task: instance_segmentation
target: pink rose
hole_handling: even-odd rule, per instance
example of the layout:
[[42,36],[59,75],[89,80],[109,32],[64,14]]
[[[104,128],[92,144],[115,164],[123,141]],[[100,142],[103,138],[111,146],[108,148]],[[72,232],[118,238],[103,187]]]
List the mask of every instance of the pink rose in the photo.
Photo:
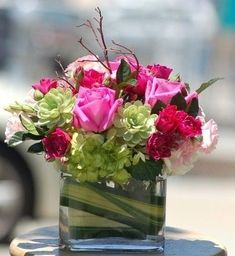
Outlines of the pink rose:
[[192,91],[194,92],[189,93],[185,98],[187,104],[189,104],[192,100],[193,99],[195,98],[198,99],[198,93],[196,91]]
[[80,127],[87,131],[97,132],[101,132],[107,129],[111,126],[116,112],[118,107],[124,103],[122,99],[115,100],[115,91],[106,87],[100,87],[96,88],[94,87],[90,89],[82,87],[80,87],[74,109],[74,127]]
[[44,94],[46,94],[50,89],[55,88],[58,86],[57,81],[52,79],[46,78],[42,78],[44,79],[41,79],[39,83],[33,85],[32,87],[36,90],[38,90]]
[[202,131],[203,141],[201,145],[201,151],[203,151],[205,153],[210,153],[215,147],[218,142],[218,127],[214,120],[212,119],[210,120],[202,126]]
[[170,81],[163,79],[157,78],[153,78],[153,81],[148,81],[146,88],[145,95],[145,104],[149,104],[153,107],[156,103],[158,99],[159,100],[166,104],[169,104],[173,96],[182,91],[185,87],[185,85],[181,82],[174,81]]
[[89,88],[94,87],[98,87],[103,84],[102,83],[104,79],[104,73],[101,73],[93,69],[86,71],[85,69],[83,77],[79,82],[79,85],[85,87]]
[[54,160],[55,158],[59,158],[64,156],[68,150],[70,143],[71,138],[70,137],[68,134],[61,129],[60,128],[56,128],[54,132],[53,132],[43,139],[42,140],[42,141],[46,155],[46,159],[49,160]]
[[157,64],[157,65],[155,64],[153,65],[148,65],[147,67],[152,75],[158,78],[167,79],[169,78],[169,76],[173,69],[172,69],[168,67]]

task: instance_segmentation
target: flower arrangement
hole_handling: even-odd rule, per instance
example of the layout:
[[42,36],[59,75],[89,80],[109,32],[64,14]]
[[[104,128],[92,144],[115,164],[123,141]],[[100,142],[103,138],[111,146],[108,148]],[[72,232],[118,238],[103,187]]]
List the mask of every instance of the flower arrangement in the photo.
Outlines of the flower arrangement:
[[[126,184],[131,177],[140,180],[149,181],[154,180],[156,176],[165,174],[170,175],[183,174],[190,170],[199,152],[208,153],[214,149],[218,139],[218,129],[216,123],[212,120],[206,121],[205,115],[199,103],[199,94],[219,79],[214,79],[202,84],[196,91],[190,91],[189,85],[183,81],[179,75],[171,75],[173,70],[168,67],[158,64],[144,66],[140,64],[134,52],[120,44],[112,41],[112,47],[107,47],[103,31],[103,17],[99,9],[96,9],[99,15],[97,31],[89,20],[82,25],[88,27],[103,50],[103,60],[89,49],[81,38],[79,44],[88,51],[90,55],[79,58],[65,68],[61,67],[63,71],[63,75],[52,78],[43,78],[37,83],[33,85],[26,99],[22,103],[16,102],[6,108],[12,115],[8,122],[6,130],[6,142],[11,146],[15,146],[27,140],[37,141],[27,149],[32,153],[44,153],[46,161],[55,161],[60,164],[60,169],[82,182],[112,181],[118,184]],[[109,54],[116,54],[117,56],[111,60]]]

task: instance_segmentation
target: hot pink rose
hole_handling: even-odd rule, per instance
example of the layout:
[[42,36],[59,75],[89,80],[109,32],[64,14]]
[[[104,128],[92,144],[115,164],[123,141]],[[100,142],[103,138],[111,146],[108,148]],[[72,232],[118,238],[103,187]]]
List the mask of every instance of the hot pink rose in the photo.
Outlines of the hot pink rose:
[[70,137],[68,134],[61,129],[60,128],[56,128],[55,131],[50,134],[42,140],[42,141],[46,155],[46,159],[49,160],[54,160],[55,158],[59,158],[64,156],[66,153],[69,147],[71,138]]
[[170,81],[163,79],[157,78],[153,78],[153,81],[148,81],[146,88],[145,95],[145,104],[149,104],[153,107],[156,103],[158,99],[159,100],[166,104],[169,104],[173,96],[182,91],[185,87],[185,85],[181,82],[174,81]]
[[124,103],[122,99],[115,100],[115,91],[106,87],[100,87],[96,88],[94,87],[90,89],[82,87],[80,87],[77,100],[75,104],[74,111],[74,123],[75,127],[80,127],[87,131],[97,132],[101,132],[107,129],[111,126],[116,112],[118,107]]
[[210,120],[202,126],[202,131],[203,141],[201,145],[201,150],[205,153],[210,153],[215,147],[218,142],[218,127],[214,120],[212,119]]
[[79,81],[79,85],[85,87],[89,88],[94,87],[99,87],[102,83],[104,79],[104,73],[101,73],[93,69],[86,71],[85,69],[84,74],[84,75],[82,79]]
[[157,65],[155,64],[153,65],[148,65],[147,67],[153,76],[158,77],[156,78],[168,79],[170,74],[171,73],[173,69],[172,69],[168,67],[157,64]]
[[38,90],[44,94],[46,94],[50,89],[55,88],[58,86],[57,81],[52,79],[46,78],[44,78],[40,80],[39,83],[33,85],[32,87],[36,90]]

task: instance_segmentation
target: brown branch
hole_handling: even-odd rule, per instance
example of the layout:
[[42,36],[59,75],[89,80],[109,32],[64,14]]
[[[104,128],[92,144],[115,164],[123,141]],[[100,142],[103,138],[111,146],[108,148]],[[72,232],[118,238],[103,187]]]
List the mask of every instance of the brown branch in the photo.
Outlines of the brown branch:
[[64,74],[65,74],[65,70],[61,62],[61,57],[59,54],[55,60],[57,64],[59,64],[60,67]]
[[90,54],[94,56],[101,65],[104,66],[111,74],[111,69],[110,67],[105,65],[96,55],[96,54],[87,47],[83,42],[83,38],[81,37],[79,41],[78,41],[83,48],[87,50]]
[[99,19],[100,20],[94,19],[98,22],[99,26],[97,29],[100,35],[101,39],[101,41],[103,45],[102,50],[103,48],[104,57],[108,67],[108,69],[111,75],[112,73],[112,72],[109,61],[108,52],[107,46],[105,41],[103,29],[103,17],[101,11],[99,7],[98,7],[96,8],[95,9],[95,10],[98,14],[99,15]]
[[69,81],[62,77],[58,76],[59,79],[65,82],[69,85],[71,89],[75,89],[75,88]]
[[[136,68],[135,66],[137,73],[138,74],[140,67],[140,65],[137,57],[133,51],[127,47],[115,42],[113,39],[112,42],[114,45],[126,50],[129,54],[133,56],[136,62]],[[120,52],[121,53],[122,53],[121,49]],[[114,49],[117,50],[119,49]]]
[[93,26],[91,21],[89,20],[86,21],[86,22],[82,24],[77,26],[77,27],[81,27],[84,26],[89,28],[89,30],[90,28],[94,36],[96,41],[101,48],[102,48],[102,46],[100,42],[96,32]]

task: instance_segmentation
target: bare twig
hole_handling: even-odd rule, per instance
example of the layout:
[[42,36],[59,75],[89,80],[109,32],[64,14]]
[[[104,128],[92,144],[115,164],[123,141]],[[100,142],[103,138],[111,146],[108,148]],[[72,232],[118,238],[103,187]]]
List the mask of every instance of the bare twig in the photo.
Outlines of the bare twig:
[[99,39],[97,34],[95,30],[91,21],[89,20],[86,21],[86,22],[76,27],[80,27],[84,26],[89,28],[89,30],[90,28],[94,36],[96,41],[100,47],[101,49],[102,47],[102,46]]
[[[133,56],[136,62],[136,68],[135,66],[137,73],[138,74],[140,67],[138,59],[134,52],[132,50],[125,46],[115,42],[113,39],[112,42],[114,45],[119,47],[125,50],[131,55]],[[122,53],[121,50],[120,49],[120,53]],[[115,49],[113,50],[117,50],[119,49]],[[123,53],[124,54],[126,55],[126,53]]]
[[98,13],[99,17],[99,19],[100,20],[94,19],[98,22],[99,26],[97,29],[100,34],[101,39],[103,47],[102,47],[104,55],[104,57],[108,67],[108,71],[109,70],[111,74],[112,72],[109,61],[108,52],[107,46],[105,41],[103,29],[103,17],[101,11],[99,7],[98,7],[94,10]]
[[65,70],[61,62],[61,57],[59,54],[55,60],[57,64],[58,63],[63,73],[65,74]]
[[110,67],[105,65],[97,56],[94,52],[89,49],[83,42],[83,38],[81,37],[79,41],[78,41],[83,48],[85,49],[92,55],[96,58],[98,62],[108,70],[109,70],[110,73],[111,71]]
[[58,76],[59,79],[67,83],[71,89],[75,89],[75,87],[66,79],[62,77]]

